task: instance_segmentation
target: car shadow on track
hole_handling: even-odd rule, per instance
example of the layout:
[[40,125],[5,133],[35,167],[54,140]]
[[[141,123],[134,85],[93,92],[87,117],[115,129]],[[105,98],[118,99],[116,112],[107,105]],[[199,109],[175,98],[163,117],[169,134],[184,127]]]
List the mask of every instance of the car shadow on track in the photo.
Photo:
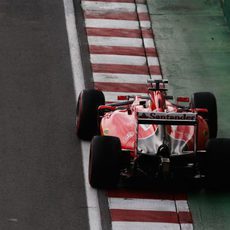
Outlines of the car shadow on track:
[[182,178],[184,177],[178,178],[171,178],[165,179],[167,178],[162,178],[154,179],[149,177],[143,176],[136,176],[138,177],[126,178],[122,178],[119,183],[118,188],[133,190],[139,189],[144,190],[162,192],[171,192],[176,193],[174,192],[184,193],[195,192],[204,191],[208,193],[228,193],[230,192],[230,188],[225,186],[226,187],[216,187],[214,188],[207,185],[204,178]]

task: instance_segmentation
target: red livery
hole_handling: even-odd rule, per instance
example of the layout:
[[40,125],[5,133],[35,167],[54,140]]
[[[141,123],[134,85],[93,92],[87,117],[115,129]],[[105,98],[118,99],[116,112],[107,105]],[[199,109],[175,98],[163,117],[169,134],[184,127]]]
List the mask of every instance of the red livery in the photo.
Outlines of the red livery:
[[211,93],[207,92],[194,93],[191,98],[187,97],[178,97],[175,103],[171,102],[174,98],[167,95],[167,90],[165,86],[168,80],[148,80],[148,95],[139,95],[119,96],[118,101],[111,103],[105,103],[104,94],[100,91],[92,89],[84,90],[80,93],[78,102],[76,124],[78,137],[84,140],[91,140],[89,167],[89,181],[92,187],[99,188],[115,187],[119,181],[120,176],[132,176],[139,172],[154,178],[167,177],[174,177],[181,171],[189,171],[192,177],[205,177],[209,183],[215,184],[220,183],[219,176],[227,173],[223,166],[218,166],[218,174],[215,169],[220,157],[217,153],[222,148],[222,157],[229,158],[226,150],[229,143],[229,139],[216,139],[217,133],[217,109],[215,96]]

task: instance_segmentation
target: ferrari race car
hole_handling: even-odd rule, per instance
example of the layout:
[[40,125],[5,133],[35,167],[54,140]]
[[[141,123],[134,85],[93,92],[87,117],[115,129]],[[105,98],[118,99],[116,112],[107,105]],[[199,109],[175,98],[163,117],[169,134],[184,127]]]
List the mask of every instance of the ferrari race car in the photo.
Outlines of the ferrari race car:
[[211,93],[207,92],[202,92],[194,93],[191,98],[187,97],[177,97],[176,102],[172,103],[173,97],[167,95],[167,90],[166,85],[168,80],[148,80],[147,85],[147,95],[141,95],[118,96],[116,102],[105,103],[105,99],[104,95],[101,91],[93,89],[88,89],[84,90],[80,93],[77,106],[76,129],[77,136],[81,139],[86,140],[91,140],[89,166],[89,182],[92,187],[97,188],[104,188],[115,187],[118,183],[121,176],[131,177],[139,173],[156,178],[169,178],[174,177],[179,174],[188,174],[195,178],[204,178],[210,184],[217,185],[229,181],[226,177],[229,171],[228,164],[230,158],[228,153],[229,139],[217,139],[217,109],[215,96]]

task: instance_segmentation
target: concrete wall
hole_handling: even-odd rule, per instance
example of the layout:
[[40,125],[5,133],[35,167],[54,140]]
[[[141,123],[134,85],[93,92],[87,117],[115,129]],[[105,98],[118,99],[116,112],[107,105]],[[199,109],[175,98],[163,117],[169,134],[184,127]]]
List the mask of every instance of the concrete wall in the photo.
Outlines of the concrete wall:
[[225,17],[227,21],[229,26],[230,26],[230,0],[222,0],[224,13],[225,15]]

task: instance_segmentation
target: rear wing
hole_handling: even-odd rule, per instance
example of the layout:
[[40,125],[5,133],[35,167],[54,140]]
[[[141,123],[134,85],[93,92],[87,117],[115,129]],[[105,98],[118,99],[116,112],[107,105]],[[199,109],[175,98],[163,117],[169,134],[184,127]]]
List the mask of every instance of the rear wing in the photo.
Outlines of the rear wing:
[[186,113],[184,112],[178,113],[180,112],[138,112],[137,115],[138,120],[138,124],[151,124],[170,125],[188,125],[195,126],[197,123],[197,113],[187,112]]

